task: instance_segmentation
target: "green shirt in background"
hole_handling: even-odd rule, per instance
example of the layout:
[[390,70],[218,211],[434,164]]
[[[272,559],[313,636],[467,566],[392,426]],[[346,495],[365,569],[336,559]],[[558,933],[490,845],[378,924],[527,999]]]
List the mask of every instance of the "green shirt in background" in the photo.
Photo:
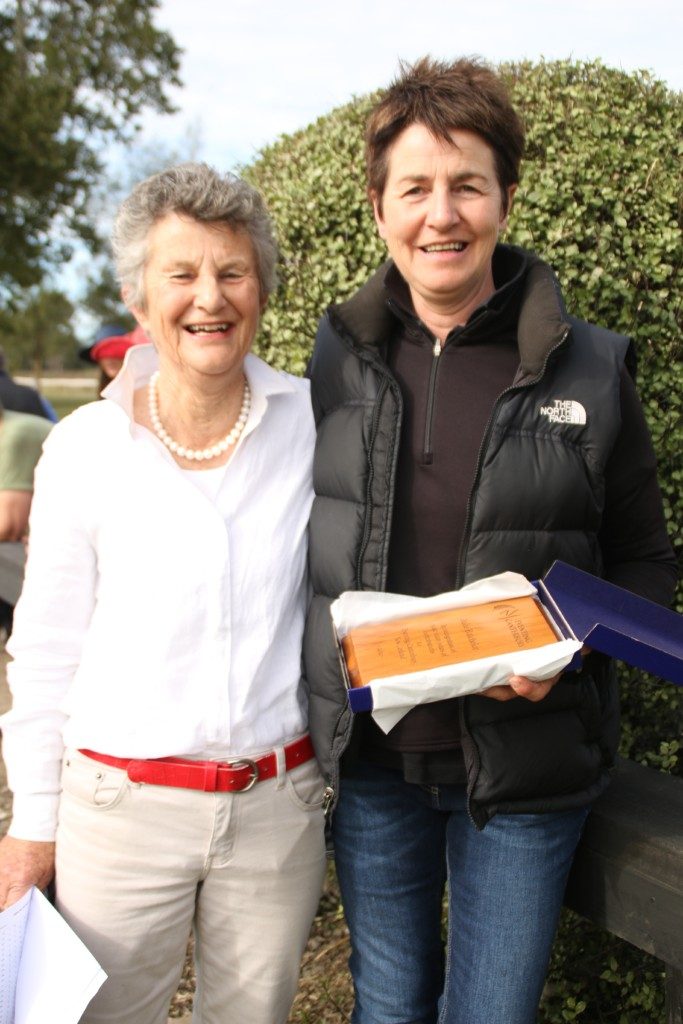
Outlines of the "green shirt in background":
[[0,419],[0,490],[32,491],[34,470],[42,451],[42,445],[53,424],[42,417],[5,410]]

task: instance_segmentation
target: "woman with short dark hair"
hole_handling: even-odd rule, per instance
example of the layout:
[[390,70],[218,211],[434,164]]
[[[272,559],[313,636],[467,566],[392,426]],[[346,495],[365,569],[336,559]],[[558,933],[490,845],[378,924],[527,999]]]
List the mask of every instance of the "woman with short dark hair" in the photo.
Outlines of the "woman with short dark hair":
[[[483,63],[465,59],[449,63],[424,59],[403,71],[370,113],[366,137],[369,198],[391,258],[349,301],[330,308],[321,322],[309,372],[318,427],[310,555],[313,597],[304,642],[314,744],[335,806],[331,827],[342,898],[351,936],[357,1024],[533,1024],[569,868],[589,806],[607,784],[618,741],[618,696],[615,676],[605,657],[589,653],[580,672],[536,682],[516,676],[482,694],[418,705],[385,735],[368,715],[351,715],[329,621],[329,604],[344,590],[379,590],[428,597],[507,570],[538,580],[558,558],[664,604],[671,599],[676,573],[656,480],[654,454],[627,364],[628,340],[567,315],[553,271],[534,255],[500,243],[518,182],[524,132],[501,79]],[[448,887],[448,938],[442,943],[442,897]]]

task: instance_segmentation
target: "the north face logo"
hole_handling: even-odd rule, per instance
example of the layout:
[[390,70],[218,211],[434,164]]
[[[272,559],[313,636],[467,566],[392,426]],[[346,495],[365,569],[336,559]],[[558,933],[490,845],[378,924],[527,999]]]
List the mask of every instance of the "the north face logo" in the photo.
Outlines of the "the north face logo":
[[540,406],[540,415],[547,417],[551,423],[564,423],[569,424],[582,425],[587,422],[587,417],[585,408],[578,402],[574,400],[567,400],[555,399],[552,405]]

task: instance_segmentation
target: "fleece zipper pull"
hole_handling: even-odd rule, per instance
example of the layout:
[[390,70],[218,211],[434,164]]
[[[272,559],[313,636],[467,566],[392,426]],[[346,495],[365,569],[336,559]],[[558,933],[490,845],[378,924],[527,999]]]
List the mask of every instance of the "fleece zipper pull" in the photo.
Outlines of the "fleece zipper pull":
[[432,348],[433,360],[430,372],[428,387],[426,417],[422,461],[424,465],[428,465],[432,463],[433,459],[432,442],[432,433],[434,413],[436,382],[439,358],[443,350],[443,343],[439,338],[435,338]]

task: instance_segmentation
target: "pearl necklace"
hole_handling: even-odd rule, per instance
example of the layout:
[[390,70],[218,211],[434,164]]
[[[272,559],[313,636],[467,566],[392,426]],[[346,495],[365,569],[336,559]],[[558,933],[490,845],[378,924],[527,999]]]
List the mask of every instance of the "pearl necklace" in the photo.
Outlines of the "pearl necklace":
[[199,450],[187,448],[176,441],[170,436],[161,423],[158,410],[158,385],[159,371],[156,371],[149,380],[148,389],[148,405],[150,418],[155,434],[172,453],[182,458],[192,461],[212,460],[223,454],[228,448],[236,443],[243,431],[248,418],[251,404],[251,394],[248,382],[245,377],[242,403],[238,419],[230,431],[222,440],[211,446]]

